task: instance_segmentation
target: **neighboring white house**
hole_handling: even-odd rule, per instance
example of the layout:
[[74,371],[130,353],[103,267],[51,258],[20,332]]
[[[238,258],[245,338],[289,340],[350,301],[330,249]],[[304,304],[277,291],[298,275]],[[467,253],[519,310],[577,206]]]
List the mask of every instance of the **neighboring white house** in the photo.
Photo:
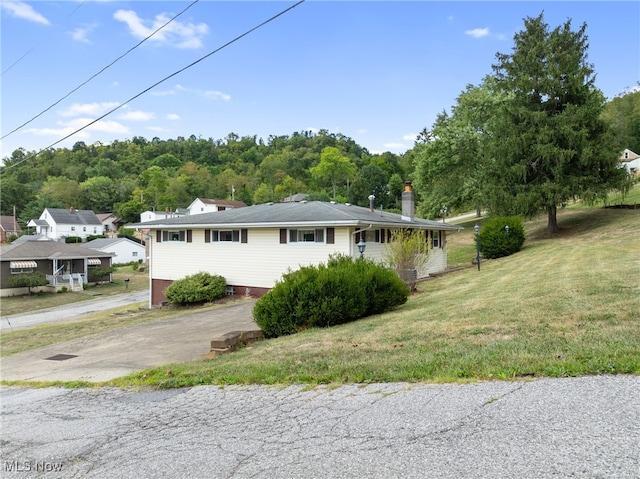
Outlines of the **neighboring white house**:
[[640,175],[640,156],[634,152],[628,149],[625,149],[622,154],[620,158],[620,162],[624,165],[628,172],[633,175]]
[[414,197],[409,184],[402,197],[402,215],[346,204],[312,201],[263,204],[208,213],[128,225],[132,228],[148,229],[150,233],[148,241],[151,282],[150,305],[158,305],[165,301],[164,290],[175,280],[203,271],[225,277],[231,291],[240,295],[260,296],[273,287],[289,269],[296,270],[301,266],[323,263],[333,254],[341,253],[355,257],[359,256],[358,244],[361,238],[366,244],[365,257],[381,262],[392,231],[411,229],[425,231],[425,241],[430,245],[429,259],[423,270],[415,272],[418,279],[447,269],[446,232],[461,230],[461,227],[414,217]]
[[213,199],[197,198],[187,207],[190,215],[213,212],[222,211],[235,208],[246,207],[246,203],[241,201]]
[[46,208],[37,220],[30,220],[27,226],[36,228],[36,234],[58,241],[67,237],[79,237],[84,239],[88,236],[95,235],[101,235],[103,231],[103,226],[101,221],[92,210],[77,210],[73,208],[66,209],[60,208]]
[[112,233],[116,233],[123,222],[113,213],[106,212],[108,213],[97,213],[96,215],[102,223],[103,227],[103,234],[107,235]]
[[114,263],[145,262],[146,258],[145,250],[145,246],[127,238],[99,238],[86,243],[85,247],[109,253],[114,253],[113,262]]
[[146,211],[140,214],[140,222],[147,222],[152,221],[163,220],[171,218],[181,217],[189,214],[188,210],[177,209],[176,211]]

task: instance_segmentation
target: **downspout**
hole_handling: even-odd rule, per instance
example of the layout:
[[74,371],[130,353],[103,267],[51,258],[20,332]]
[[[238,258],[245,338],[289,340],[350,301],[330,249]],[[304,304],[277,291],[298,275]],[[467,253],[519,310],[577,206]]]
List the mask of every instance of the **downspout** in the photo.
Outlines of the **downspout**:
[[[373,226],[373,224],[371,224],[366,228],[362,228],[364,229],[357,230],[352,233],[351,232],[352,236],[355,236],[355,234],[365,231],[370,230]],[[353,241],[351,241],[351,255],[354,256],[352,255],[356,252],[352,250],[353,246]]]
[[148,232],[149,250],[148,266],[149,282],[149,307],[150,311],[153,307],[152,300],[153,291],[152,286],[153,286],[152,281],[152,255],[153,241],[152,234]]

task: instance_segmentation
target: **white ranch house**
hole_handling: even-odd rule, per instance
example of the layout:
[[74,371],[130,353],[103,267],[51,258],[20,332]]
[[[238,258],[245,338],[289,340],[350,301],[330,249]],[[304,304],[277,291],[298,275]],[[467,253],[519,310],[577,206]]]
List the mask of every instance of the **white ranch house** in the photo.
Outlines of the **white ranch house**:
[[202,271],[225,277],[229,288],[229,294],[260,296],[273,287],[287,270],[295,270],[304,265],[325,263],[332,254],[341,253],[357,258],[359,254],[357,244],[362,237],[366,244],[365,257],[381,262],[392,231],[403,229],[422,230],[431,247],[428,261],[423,270],[416,272],[418,279],[447,269],[447,231],[460,231],[461,227],[414,217],[413,193],[409,185],[403,195],[403,215],[351,205],[316,201],[263,204],[228,210],[130,225],[127,227],[149,229],[150,305],[158,305],[166,301],[163,291],[174,281]]
[[127,238],[99,238],[86,243],[85,247],[100,251],[114,254],[113,261],[115,263],[145,262],[146,258],[145,246]]

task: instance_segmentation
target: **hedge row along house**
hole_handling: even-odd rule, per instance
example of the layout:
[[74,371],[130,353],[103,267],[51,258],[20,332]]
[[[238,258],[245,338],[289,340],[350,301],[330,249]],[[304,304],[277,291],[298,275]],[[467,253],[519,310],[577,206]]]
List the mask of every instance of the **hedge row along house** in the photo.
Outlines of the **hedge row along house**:
[[332,202],[310,201],[264,204],[127,225],[128,227],[145,230],[149,247],[150,305],[159,305],[166,301],[163,291],[174,281],[202,271],[222,276],[226,279],[229,294],[258,297],[267,292],[288,270],[297,270],[300,266],[324,263],[334,254],[344,254],[356,258],[360,256],[357,246],[361,239],[367,244],[364,257],[383,262],[385,245],[391,238],[391,232],[399,230],[420,230],[425,232],[425,240],[431,248],[428,261],[422,269],[416,272],[417,278],[423,278],[432,273],[444,271],[447,267],[446,238],[447,232],[461,230],[459,226],[415,218],[414,193],[408,183],[402,196],[402,215],[351,205]]

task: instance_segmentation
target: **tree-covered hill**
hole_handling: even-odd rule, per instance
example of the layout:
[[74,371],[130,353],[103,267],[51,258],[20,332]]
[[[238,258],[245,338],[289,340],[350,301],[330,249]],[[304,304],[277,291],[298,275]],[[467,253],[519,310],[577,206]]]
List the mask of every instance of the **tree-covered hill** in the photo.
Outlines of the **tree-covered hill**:
[[109,144],[76,142],[72,148],[51,149],[37,154],[20,149],[4,160],[1,194],[2,215],[12,214],[14,207],[23,226],[30,219],[39,217],[44,207],[90,209],[99,212],[114,212],[126,222],[138,221],[142,211],[186,208],[196,197],[241,200],[248,204],[276,201],[296,193],[307,193],[310,198],[345,201],[368,206],[368,195],[375,193],[377,207],[397,208],[404,181],[411,173],[411,162],[405,157],[390,153],[372,154],[348,137],[322,130],[316,133],[310,131],[296,132],[289,136],[270,136],[266,141],[255,136],[240,137],[233,133],[220,140],[193,137],[165,140],[137,137]]

